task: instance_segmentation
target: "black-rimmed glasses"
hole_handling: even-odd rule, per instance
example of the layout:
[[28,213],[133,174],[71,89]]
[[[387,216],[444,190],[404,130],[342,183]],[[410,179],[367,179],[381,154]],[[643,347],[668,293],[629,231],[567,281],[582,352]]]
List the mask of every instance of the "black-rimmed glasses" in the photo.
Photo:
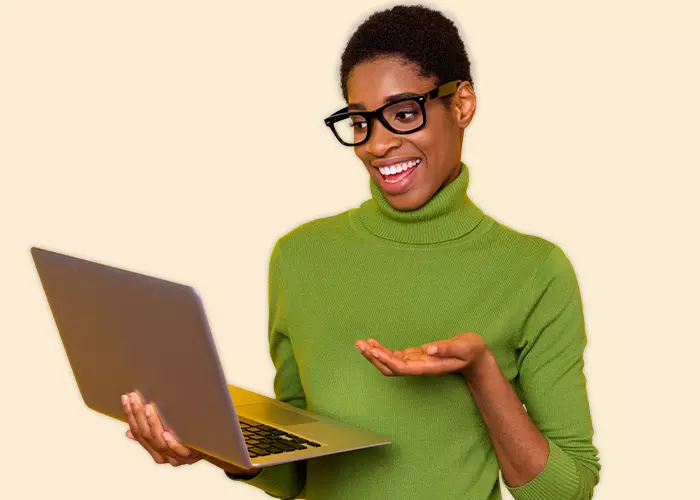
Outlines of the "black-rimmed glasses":
[[377,118],[387,129],[396,134],[407,134],[415,132],[426,125],[425,101],[450,95],[456,91],[462,80],[455,80],[444,84],[424,94],[409,97],[388,103],[373,111],[348,111],[347,107],[337,111],[324,120],[326,125],[330,127],[336,137],[345,146],[357,146],[367,141],[370,137],[373,118]]

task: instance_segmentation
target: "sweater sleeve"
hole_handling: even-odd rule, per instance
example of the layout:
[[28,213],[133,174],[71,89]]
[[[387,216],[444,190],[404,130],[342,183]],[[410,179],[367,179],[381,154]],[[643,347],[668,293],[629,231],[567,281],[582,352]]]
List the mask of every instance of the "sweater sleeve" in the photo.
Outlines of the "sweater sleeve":
[[592,441],[593,429],[586,386],[583,355],[587,341],[580,292],[574,269],[563,251],[556,244],[535,275],[531,308],[524,323],[518,362],[520,387],[523,401],[530,417],[546,438],[549,446],[548,461],[539,475],[524,485],[513,487],[505,483],[507,489],[516,500],[588,500],[592,498],[594,486],[599,482],[600,465],[597,450]]
[[[300,408],[306,408],[306,399],[300,379],[298,367],[294,356],[289,335],[287,285],[283,277],[280,250],[280,239],[273,248],[270,259],[268,281],[269,317],[269,352],[276,371],[274,382],[274,390],[277,399]],[[273,497],[286,499],[305,498],[306,462],[300,461],[273,466],[265,467],[255,476],[249,479],[241,479],[225,471],[226,475],[231,479],[257,487]]]

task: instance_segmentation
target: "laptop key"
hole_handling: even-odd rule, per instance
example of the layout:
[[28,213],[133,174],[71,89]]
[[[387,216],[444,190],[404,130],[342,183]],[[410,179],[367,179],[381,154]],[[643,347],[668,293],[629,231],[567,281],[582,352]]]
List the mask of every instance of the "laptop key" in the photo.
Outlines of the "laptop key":
[[305,439],[297,437],[292,437],[292,441],[293,441],[300,444],[305,444],[309,443],[309,441]]
[[267,447],[269,448],[265,448],[266,453],[269,454],[277,454],[282,453],[285,451],[280,449],[272,447]]
[[286,444],[278,442],[277,442],[272,445],[273,446],[279,448],[280,448],[285,451],[291,451],[295,450],[295,448]]
[[280,453],[288,451],[290,451],[291,450],[286,450],[279,446],[275,445],[267,445],[266,449],[269,451],[271,451],[273,453]]
[[291,440],[280,440],[279,443],[283,443],[287,446],[289,446],[295,449],[306,449],[306,445],[305,447],[304,445]]
[[251,438],[258,441],[252,444],[260,445],[262,443],[270,443],[274,444],[280,442],[295,449],[307,449],[308,446],[315,447],[320,447],[321,445],[291,433],[245,418],[238,417],[247,443]]

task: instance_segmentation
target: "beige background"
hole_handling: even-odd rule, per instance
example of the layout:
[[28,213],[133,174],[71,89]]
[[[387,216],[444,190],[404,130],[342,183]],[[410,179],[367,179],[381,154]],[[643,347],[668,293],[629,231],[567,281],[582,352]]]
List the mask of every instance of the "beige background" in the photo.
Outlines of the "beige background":
[[[339,57],[354,27],[381,4],[373,2],[311,2],[53,1],[0,1],[0,309],[2,404],[1,497],[23,499],[58,494],[78,499],[167,498],[269,498],[261,492],[226,479],[221,471],[206,463],[175,469],[154,464],[146,453],[124,436],[126,426],[84,407],[29,254],[32,244],[193,285],[202,293],[229,381],[272,395],[273,368],[267,356],[267,263],[274,240],[300,223],[354,207],[369,196],[367,174],[350,149],[338,145],[321,119],[343,105],[338,83]],[[432,2],[458,24],[473,62],[479,110],[466,135],[463,156],[471,170],[470,195],[485,211],[511,227],[550,239],[564,249],[577,270],[583,295],[589,340],[586,362],[591,405],[603,469],[597,500],[697,498],[698,394],[695,377],[698,352],[698,214],[700,83],[697,60],[699,10],[696,2],[600,2]]]

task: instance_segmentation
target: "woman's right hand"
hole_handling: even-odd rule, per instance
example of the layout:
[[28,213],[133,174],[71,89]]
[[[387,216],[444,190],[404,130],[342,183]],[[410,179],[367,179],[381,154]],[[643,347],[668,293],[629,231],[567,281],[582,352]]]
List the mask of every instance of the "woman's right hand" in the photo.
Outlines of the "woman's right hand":
[[122,395],[122,403],[125,415],[130,428],[126,433],[127,437],[139,443],[152,457],[156,463],[161,464],[169,463],[175,467],[187,464],[192,464],[204,459],[231,473],[244,476],[252,476],[257,474],[260,468],[244,469],[219,460],[184,445],[178,441],[170,430],[164,429],[160,417],[152,404],[144,404],[137,393],[133,392],[127,395]]

